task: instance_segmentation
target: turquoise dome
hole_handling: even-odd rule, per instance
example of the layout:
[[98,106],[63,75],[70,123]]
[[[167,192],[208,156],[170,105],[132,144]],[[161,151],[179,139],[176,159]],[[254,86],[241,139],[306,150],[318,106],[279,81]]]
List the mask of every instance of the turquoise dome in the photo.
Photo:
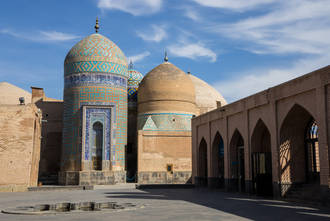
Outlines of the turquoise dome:
[[142,81],[143,77],[143,75],[138,71],[133,69],[129,69],[128,72],[128,87],[138,87],[140,82]]
[[68,53],[65,59],[64,66],[65,64],[65,75],[84,72],[111,73],[128,77],[127,68],[127,60],[124,54],[118,46],[110,40],[104,36],[99,34],[93,34],[83,39],[75,45],[72,48]]
[[143,78],[143,75],[138,71],[134,69],[133,70],[133,66],[132,62],[129,66],[128,75],[129,76],[128,79],[127,84],[128,100],[131,102],[136,102],[137,99],[137,95],[138,87]]

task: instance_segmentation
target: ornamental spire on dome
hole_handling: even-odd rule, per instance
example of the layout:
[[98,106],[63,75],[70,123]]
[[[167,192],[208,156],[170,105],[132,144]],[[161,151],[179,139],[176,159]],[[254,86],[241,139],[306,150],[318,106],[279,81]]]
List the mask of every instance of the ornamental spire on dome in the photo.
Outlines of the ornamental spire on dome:
[[134,66],[132,60],[130,60],[130,65],[129,63],[128,69],[131,69],[132,70]]
[[165,54],[164,61],[167,62],[169,61],[167,60],[169,60],[167,55],[167,51],[165,49]]
[[94,26],[96,34],[97,32],[98,34],[99,26],[99,21],[97,16],[96,19],[96,25]]

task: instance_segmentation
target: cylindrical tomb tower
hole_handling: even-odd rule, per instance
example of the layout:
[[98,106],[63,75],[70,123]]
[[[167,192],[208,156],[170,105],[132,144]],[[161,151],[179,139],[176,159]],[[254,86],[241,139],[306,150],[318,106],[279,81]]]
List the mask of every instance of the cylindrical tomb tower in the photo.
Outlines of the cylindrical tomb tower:
[[80,41],[70,50],[65,59],[64,66],[64,103],[63,138],[61,166],[61,170],[59,178],[60,184],[69,185],[79,185],[110,184],[118,182],[125,182],[126,173],[125,170],[125,149],[127,142],[127,81],[128,77],[126,57],[119,47],[107,38],[97,33],[89,36]]

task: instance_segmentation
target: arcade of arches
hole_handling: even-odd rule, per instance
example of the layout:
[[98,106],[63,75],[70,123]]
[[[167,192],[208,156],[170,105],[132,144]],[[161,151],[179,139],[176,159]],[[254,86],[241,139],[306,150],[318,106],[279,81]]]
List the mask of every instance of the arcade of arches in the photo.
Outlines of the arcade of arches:
[[326,195],[328,201],[330,194],[329,150],[330,136],[330,66],[319,70],[227,105],[192,119],[192,143],[193,181],[196,185],[212,187],[223,187],[227,190],[245,192],[265,196],[288,196],[293,192],[303,188],[304,192],[313,187],[313,194],[318,193],[323,200]]

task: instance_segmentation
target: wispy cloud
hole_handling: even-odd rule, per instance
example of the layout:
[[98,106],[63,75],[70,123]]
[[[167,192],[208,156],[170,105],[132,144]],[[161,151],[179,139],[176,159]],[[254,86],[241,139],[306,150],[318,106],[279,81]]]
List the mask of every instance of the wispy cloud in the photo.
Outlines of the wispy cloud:
[[195,2],[203,6],[210,7],[227,9],[240,11],[244,11],[258,7],[262,6],[262,5],[278,2],[278,0],[192,0]]
[[166,29],[164,25],[159,26],[155,25],[152,25],[151,28],[151,30],[147,31],[137,31],[137,35],[145,41],[157,42],[161,42],[163,40],[167,38],[167,34]]
[[145,51],[145,52],[131,56],[128,57],[128,60],[134,62],[132,63],[136,63],[142,61],[142,60],[150,55],[150,52],[149,51]]
[[68,41],[80,38],[80,36],[75,35],[61,32],[55,31],[40,31],[40,38],[41,40],[50,41]]
[[244,48],[254,53],[273,53],[277,54],[290,53],[321,54],[330,50],[330,28],[329,30],[330,20],[329,14],[330,8],[330,0],[316,0],[312,1],[306,0],[293,0],[289,1],[278,1],[277,5],[270,11],[263,15],[247,18],[231,24],[220,24],[215,26],[211,26],[208,30],[217,32],[222,35],[244,42],[249,42],[249,47]]
[[163,4],[163,0],[98,0],[98,8],[102,9],[103,10],[118,10],[123,11],[127,13],[129,13],[135,16],[146,15],[155,13],[161,10]]
[[183,9],[184,13],[184,16],[194,21],[202,21],[202,18],[199,13],[198,10],[194,9],[195,8],[185,6]]
[[0,34],[3,34],[22,39],[37,42],[60,42],[74,40],[79,38],[81,37],[76,35],[55,31],[39,31],[28,33],[22,33],[18,32],[8,29],[0,29]]
[[[217,32],[221,37],[225,36],[233,41],[238,43],[242,49],[252,53],[263,54],[268,54],[280,56],[297,56],[296,60],[292,57],[293,62],[289,63],[286,67],[276,67],[275,65],[266,67],[260,67],[250,71],[234,74],[238,77],[217,82],[213,85],[230,101],[236,100],[266,89],[324,66],[329,65],[330,57],[329,53],[330,49],[330,19],[329,15],[330,7],[330,0],[301,0],[279,1],[246,1],[246,4],[252,4],[248,7],[244,7],[245,2],[241,8],[235,7],[236,1],[203,1],[203,5],[208,4],[208,6],[219,7],[235,10],[250,10],[272,3],[272,7],[268,7],[261,15],[260,12],[232,23],[220,23],[216,25],[210,25],[208,29],[211,32]],[[193,0],[202,4],[202,0]]]
[[171,54],[178,57],[183,57],[195,60],[199,58],[200,57],[205,57],[210,59],[210,62],[214,62],[217,60],[217,56],[215,52],[208,48],[203,44],[199,42],[198,43],[194,43],[180,42],[182,43],[175,44],[168,46],[168,49]]
[[263,68],[259,68],[257,69],[239,73],[233,78],[216,82],[212,85],[230,102],[237,100],[253,94],[287,81],[325,66],[329,64],[330,58],[329,54],[324,55],[320,55],[313,58],[307,58],[301,59],[295,62],[289,67],[279,68],[275,67]]

